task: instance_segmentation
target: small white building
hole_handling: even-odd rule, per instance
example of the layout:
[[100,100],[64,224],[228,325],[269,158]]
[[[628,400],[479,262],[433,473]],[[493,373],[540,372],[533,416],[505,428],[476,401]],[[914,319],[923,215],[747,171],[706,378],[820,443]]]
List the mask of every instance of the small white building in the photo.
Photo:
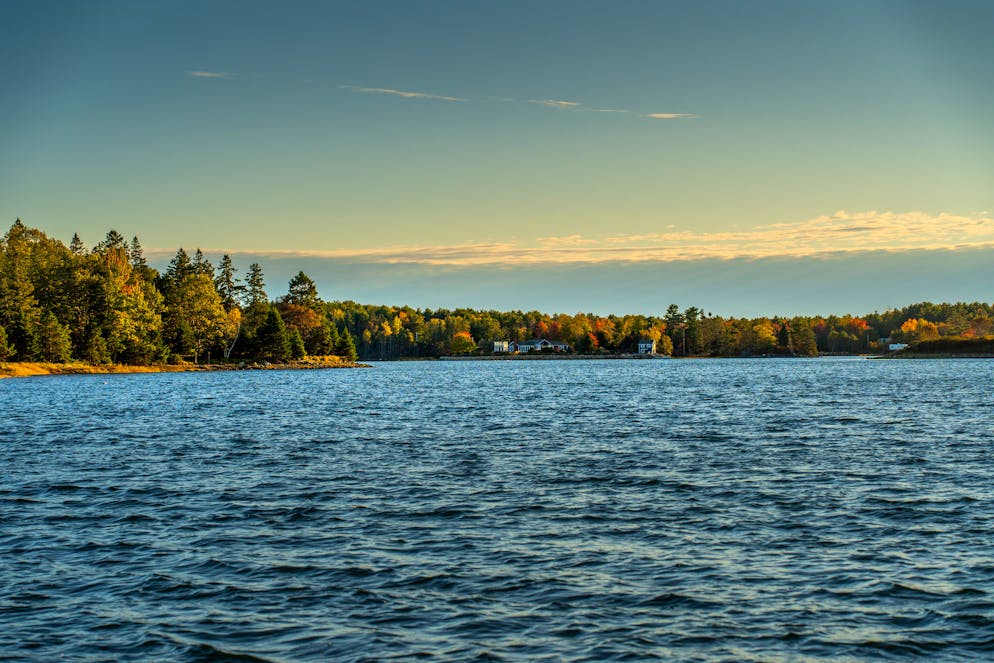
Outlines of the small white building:
[[638,342],[638,354],[656,354],[656,341],[649,339],[643,339]]
[[493,341],[493,353],[502,352],[508,352],[511,350],[509,349],[510,343],[507,341]]
[[903,350],[909,347],[909,345],[905,343],[890,343],[888,346],[889,351],[896,351]]

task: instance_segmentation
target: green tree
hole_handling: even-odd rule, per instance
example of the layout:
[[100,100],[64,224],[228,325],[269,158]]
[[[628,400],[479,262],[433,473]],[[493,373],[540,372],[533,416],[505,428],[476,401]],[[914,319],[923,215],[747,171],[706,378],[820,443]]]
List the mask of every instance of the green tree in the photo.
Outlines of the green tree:
[[215,271],[211,262],[206,258],[200,248],[197,248],[193,259],[191,263],[191,267],[194,273],[206,275],[213,281],[215,276]]
[[[99,325],[102,338],[112,360],[127,363],[148,364],[162,354],[160,335],[162,327],[161,311],[163,299],[153,282],[146,278],[147,274],[134,268],[123,238],[119,240],[109,234],[107,240],[101,243],[88,258],[92,285],[88,310],[78,316],[77,336],[81,341],[77,346],[86,346],[92,341],[86,334],[88,326]],[[99,342],[96,349],[84,350],[83,354],[99,354]]]
[[215,280],[215,287],[220,297],[223,306],[228,311],[238,306],[238,302],[239,296],[244,288],[236,282],[235,274],[236,272],[229,254],[224,254],[221,260]]
[[133,236],[128,254],[132,268],[139,271],[140,273],[144,273],[145,269],[148,267],[147,262],[144,256],[144,250],[137,236]]
[[703,353],[703,338],[701,320],[702,311],[696,307],[689,307],[683,312],[684,322],[686,326],[685,332],[687,349],[687,354],[693,354],[695,355]]
[[800,356],[817,356],[818,352],[815,335],[809,318],[794,318],[791,322],[791,340],[794,353]]
[[303,359],[306,355],[306,350],[303,339],[298,328],[290,328],[288,335],[289,336],[290,352],[291,358],[295,360]]
[[127,251],[127,243],[123,235],[121,235],[118,231],[111,229],[107,234],[104,240],[95,247],[95,251],[102,252],[110,250],[122,250]]
[[111,359],[107,344],[98,326],[92,325],[86,335],[80,358],[89,363],[96,364],[102,364],[109,363]]
[[14,354],[14,349],[9,345],[6,332],[3,326],[0,326],[0,361],[4,361],[10,359]]
[[259,329],[256,336],[256,348],[260,358],[276,362],[285,362],[291,357],[290,337],[279,311],[274,307],[270,307],[266,320]]
[[81,256],[85,255],[86,251],[85,246],[79,236],[78,233],[74,233],[70,243],[69,248],[72,253],[77,256]]
[[251,263],[246,278],[246,285],[242,293],[245,309],[242,324],[247,335],[251,336],[255,334],[260,326],[266,321],[270,308],[268,296],[265,290],[265,283],[262,268],[258,263]]
[[170,262],[165,273],[165,280],[175,282],[181,281],[185,277],[193,272],[192,264],[188,255],[181,246]]
[[354,362],[358,357],[354,340],[347,326],[345,327],[339,337],[339,341],[334,353],[347,361]]
[[184,279],[177,290],[173,292],[169,304],[171,308],[167,309],[173,318],[182,317],[189,325],[193,337],[195,360],[202,353],[221,340],[227,326],[227,316],[216,291],[211,277],[204,273],[194,273]]
[[316,356],[324,356],[333,354],[338,340],[337,329],[329,320],[323,319],[320,326],[311,329],[305,341],[305,344],[308,354]]
[[41,358],[49,362],[63,363],[71,359],[71,342],[68,330],[63,326],[51,312],[46,312],[41,318],[38,339],[38,348]]
[[300,270],[289,282],[288,294],[282,300],[288,304],[293,304],[313,309],[319,307],[321,303],[317,291],[314,281]]

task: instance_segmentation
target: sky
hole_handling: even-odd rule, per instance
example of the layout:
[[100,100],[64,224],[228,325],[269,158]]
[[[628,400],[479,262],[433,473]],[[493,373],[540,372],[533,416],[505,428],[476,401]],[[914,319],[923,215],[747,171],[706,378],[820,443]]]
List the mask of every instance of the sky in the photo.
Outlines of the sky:
[[926,300],[991,300],[994,267],[994,3],[984,0],[558,2],[404,1],[386,2],[65,2],[0,0],[0,223],[21,220],[67,242],[74,232],[93,245],[111,228],[140,238],[154,264],[163,265],[180,245],[216,257],[228,251],[243,272],[255,260],[264,266],[271,297],[284,294],[289,277],[301,268],[314,278],[323,297],[371,303],[605,313],[660,313],[670,302],[728,315],[859,313]]

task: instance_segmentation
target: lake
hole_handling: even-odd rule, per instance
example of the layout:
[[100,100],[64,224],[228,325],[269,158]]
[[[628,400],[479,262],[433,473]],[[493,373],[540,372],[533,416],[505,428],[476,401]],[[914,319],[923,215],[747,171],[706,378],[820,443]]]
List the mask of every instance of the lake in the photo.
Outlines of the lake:
[[569,659],[794,660],[883,659],[978,660],[994,652],[994,362],[983,360],[882,361],[826,359],[380,363],[368,370],[284,371],[54,377],[0,380],[0,658],[239,660],[376,660],[432,654],[445,659]]

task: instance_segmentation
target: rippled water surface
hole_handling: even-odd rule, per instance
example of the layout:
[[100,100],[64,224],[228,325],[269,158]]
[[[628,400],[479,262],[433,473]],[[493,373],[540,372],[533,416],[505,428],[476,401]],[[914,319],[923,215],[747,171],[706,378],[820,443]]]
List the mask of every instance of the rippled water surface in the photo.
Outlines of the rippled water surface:
[[961,660],[994,659],[994,405],[991,361],[818,360],[454,362],[380,364],[369,370],[51,377],[0,381],[0,658],[220,660],[237,655],[247,660],[375,660],[432,654],[442,658],[769,660],[918,658]]

